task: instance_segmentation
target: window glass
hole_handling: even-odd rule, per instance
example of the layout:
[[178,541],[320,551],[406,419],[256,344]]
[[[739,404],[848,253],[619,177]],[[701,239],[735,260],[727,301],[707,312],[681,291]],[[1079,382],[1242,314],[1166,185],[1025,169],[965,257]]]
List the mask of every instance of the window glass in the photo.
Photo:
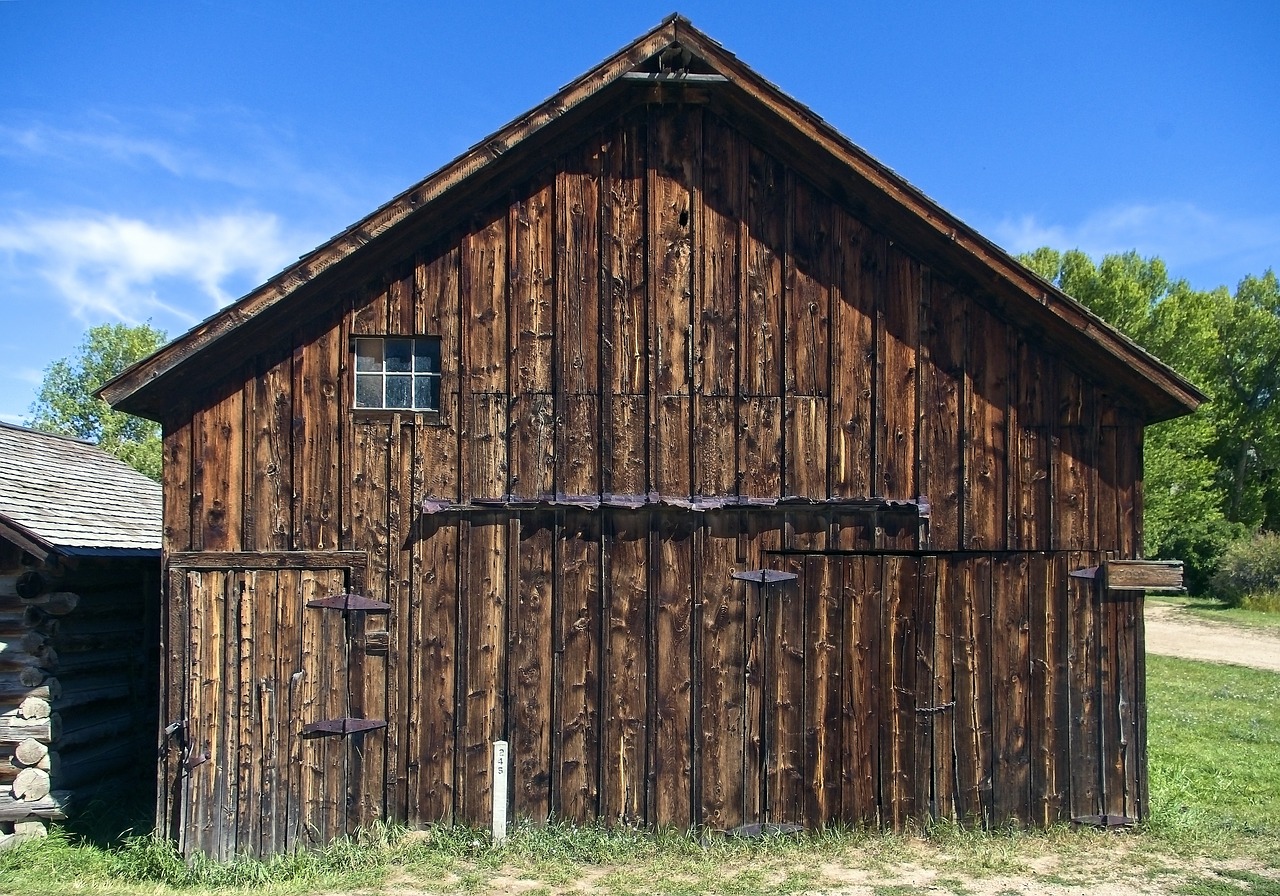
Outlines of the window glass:
[[383,366],[383,341],[379,339],[356,339],[356,371],[381,371]]
[[356,406],[364,408],[377,408],[382,406],[383,391],[381,374],[363,375],[358,374],[356,378]]
[[386,399],[385,406],[389,408],[412,408],[411,397],[412,383],[413,377],[408,375],[387,375],[386,380]]
[[412,361],[414,354],[414,340],[404,339],[388,339],[385,345],[385,370],[389,373],[408,373],[413,370]]
[[414,408],[439,409],[439,376],[423,377],[415,377],[414,390]]

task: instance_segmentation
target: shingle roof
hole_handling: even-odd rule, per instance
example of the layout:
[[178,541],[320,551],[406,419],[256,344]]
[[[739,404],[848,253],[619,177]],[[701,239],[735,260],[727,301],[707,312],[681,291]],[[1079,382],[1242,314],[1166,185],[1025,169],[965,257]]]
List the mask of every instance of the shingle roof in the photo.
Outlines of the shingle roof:
[[161,487],[120,460],[79,439],[45,433],[0,422],[0,525],[62,555],[158,554],[161,546],[162,516]]

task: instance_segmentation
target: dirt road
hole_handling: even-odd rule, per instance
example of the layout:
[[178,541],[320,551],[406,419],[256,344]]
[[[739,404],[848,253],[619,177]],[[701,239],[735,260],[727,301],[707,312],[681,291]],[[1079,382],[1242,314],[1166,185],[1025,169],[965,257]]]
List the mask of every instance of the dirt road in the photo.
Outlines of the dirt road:
[[1147,602],[1145,612],[1147,653],[1205,661],[1233,664],[1280,672],[1280,634],[1203,620],[1189,613],[1182,607],[1163,603]]

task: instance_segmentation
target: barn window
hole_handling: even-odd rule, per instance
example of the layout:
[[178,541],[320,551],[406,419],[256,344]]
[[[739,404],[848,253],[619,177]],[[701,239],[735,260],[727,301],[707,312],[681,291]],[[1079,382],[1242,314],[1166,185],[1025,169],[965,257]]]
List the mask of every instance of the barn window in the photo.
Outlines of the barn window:
[[440,339],[436,337],[393,338],[389,337],[358,337],[354,339],[355,361],[355,407],[359,409],[402,409],[428,411],[439,411],[441,357]]

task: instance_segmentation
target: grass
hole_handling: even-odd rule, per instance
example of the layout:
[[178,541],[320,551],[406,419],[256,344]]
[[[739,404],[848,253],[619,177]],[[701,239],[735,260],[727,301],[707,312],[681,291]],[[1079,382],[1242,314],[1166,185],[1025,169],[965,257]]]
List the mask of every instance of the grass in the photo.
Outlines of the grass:
[[1193,616],[1208,621],[1274,631],[1280,635],[1280,595],[1260,595],[1246,598],[1242,606],[1234,607],[1224,601],[1211,596],[1175,596],[1147,597],[1148,602],[1165,604],[1180,607]]
[[327,894],[519,892],[525,896],[552,896],[585,881],[595,892],[623,896],[646,894],[790,894],[858,885],[883,894],[930,892],[959,896],[1030,891],[1050,885],[1094,886],[1100,881],[1202,896],[1280,895],[1280,820],[1280,674],[1150,656],[1148,670],[1152,821],[1134,834],[1070,830],[976,832],[943,822],[907,835],[844,829],[757,841],[602,827],[517,826],[505,844],[493,845],[485,833],[452,827],[412,833],[383,826],[316,852],[267,861],[183,862],[169,844],[148,836],[108,837],[110,816],[91,813],[76,831],[63,830],[0,855],[0,893],[159,896],[166,894]]

